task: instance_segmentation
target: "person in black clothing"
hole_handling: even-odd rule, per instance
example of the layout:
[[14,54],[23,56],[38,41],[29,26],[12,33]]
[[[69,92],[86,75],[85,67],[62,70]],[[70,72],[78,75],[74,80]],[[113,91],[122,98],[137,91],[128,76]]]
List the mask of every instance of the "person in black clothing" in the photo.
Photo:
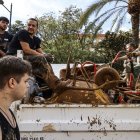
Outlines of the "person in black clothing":
[[7,51],[7,50],[9,43],[12,39],[13,35],[7,32],[6,30],[8,26],[9,22],[9,20],[5,17],[0,17],[0,57],[4,56]]
[[0,85],[0,140],[20,140],[20,134],[18,126],[14,115],[10,108],[11,105],[14,101],[22,99],[24,97],[28,90],[29,84],[28,82],[30,74],[31,74],[32,70],[31,64],[27,61],[26,61],[14,56],[5,56],[1,58],[0,59],[0,78],[1,76]]
[[7,54],[14,55],[18,54],[17,53],[17,50],[23,50],[24,55],[27,56],[32,55],[32,56],[34,55],[45,56],[43,55],[48,56],[48,61],[51,62],[53,61],[53,59],[52,55],[48,54],[45,54],[41,48],[40,46],[41,42],[40,37],[39,39],[36,35],[35,37],[38,27],[38,21],[35,19],[34,18],[30,18],[27,23],[27,29],[21,30],[17,33],[15,35],[12,40],[8,49]]
[[56,92],[62,88],[62,89],[66,87],[66,86],[70,84],[70,80],[64,81],[61,80],[56,76],[55,75],[52,68],[50,64],[53,60],[53,58],[51,54],[48,54],[44,53],[40,46],[41,42],[41,41],[36,35],[35,37],[38,27],[38,21],[36,19],[32,18],[29,18],[27,22],[27,29],[19,31],[13,38],[8,49],[7,54],[10,55],[15,55],[17,54],[17,50],[23,50],[24,58],[31,62],[33,64],[35,63],[31,60],[34,60],[33,56],[34,57],[39,56],[38,58],[44,57],[47,61],[46,66],[48,72],[47,72],[46,76],[42,75],[43,78],[44,76],[45,81],[49,87],[51,89],[55,92]]

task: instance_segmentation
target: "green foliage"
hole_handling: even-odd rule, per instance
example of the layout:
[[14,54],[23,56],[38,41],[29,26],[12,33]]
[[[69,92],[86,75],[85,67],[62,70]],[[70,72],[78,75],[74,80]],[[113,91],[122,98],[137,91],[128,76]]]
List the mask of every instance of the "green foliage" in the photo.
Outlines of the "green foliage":
[[[115,57],[116,55],[119,51],[123,51],[125,49],[125,45],[131,42],[132,40],[132,34],[129,32],[124,32],[120,31],[118,34],[113,32],[107,32],[105,35],[105,39],[98,43],[96,47],[95,51],[98,52],[98,57],[97,57],[101,64],[102,63],[108,63],[112,61]],[[118,62],[120,63],[116,63],[113,65],[116,69],[120,70],[124,70],[123,69],[122,63],[124,62]],[[126,53],[122,54],[122,55],[126,55],[124,54]]]
[[102,55],[102,63],[106,63],[111,61],[120,50],[124,50],[125,45],[130,42],[132,41],[132,34],[131,34],[128,32],[124,32],[120,31],[119,33],[109,32],[108,31],[105,35],[105,39],[98,43],[96,47],[96,52],[97,50],[100,54],[101,57]]
[[42,39],[42,47],[46,53],[52,53],[55,57],[55,62],[53,63],[66,63],[69,56],[71,53],[71,57],[70,62],[72,63],[77,60],[85,61],[88,59],[90,59],[91,53],[89,50],[90,46],[89,43],[90,45],[93,41],[93,40],[90,36],[90,38],[87,36],[81,36],[81,34],[78,27],[79,27],[79,23],[82,12],[81,9],[79,9],[74,6],[69,6],[71,7],[67,8],[62,12],[60,12],[60,14],[57,19],[53,13],[49,13],[42,16],[43,17],[38,18],[39,22],[39,35]]
[[133,41],[137,46],[138,48],[139,40],[139,32],[140,14],[140,1],[138,0],[96,0],[88,7],[84,13],[81,18],[79,27],[82,27],[87,21],[89,17],[90,17],[93,13],[95,17],[91,23],[86,27],[85,32],[89,31],[92,26],[97,26],[95,29],[95,36],[101,28],[106,22],[107,21],[111,23],[110,30],[111,32],[113,28],[116,33],[120,30],[120,29],[124,22],[126,22],[127,17],[126,19],[127,14],[130,14],[131,18],[132,31]]
[[23,21],[17,20],[16,20],[14,24],[13,23],[11,28],[12,30],[12,34],[16,34],[19,30],[24,29],[25,25],[21,22]]
[[[70,61],[72,63],[76,62],[74,61],[79,61],[83,62],[89,60],[87,61],[92,61],[96,63],[107,63],[111,61],[115,56],[117,52],[123,49],[124,45],[131,41],[131,34],[128,32],[124,32],[120,31],[119,33],[107,32],[105,35],[105,39],[100,42],[97,44],[94,43],[95,36],[94,35],[95,30],[96,26],[93,26],[87,34],[82,34],[78,27],[79,27],[80,18],[82,14],[83,13],[81,9],[79,9],[74,6],[69,6],[71,7],[67,8],[57,16],[53,13],[47,13],[40,17],[35,17],[38,19],[39,23],[38,34],[37,34],[42,40],[42,46],[41,46],[46,53],[50,53],[54,55],[55,59],[54,63],[67,63],[67,59],[71,54]],[[17,20],[15,24],[13,24],[12,28],[14,32],[18,31],[15,29],[20,29],[24,28],[24,24],[20,21]],[[87,22],[84,27],[88,26]]]

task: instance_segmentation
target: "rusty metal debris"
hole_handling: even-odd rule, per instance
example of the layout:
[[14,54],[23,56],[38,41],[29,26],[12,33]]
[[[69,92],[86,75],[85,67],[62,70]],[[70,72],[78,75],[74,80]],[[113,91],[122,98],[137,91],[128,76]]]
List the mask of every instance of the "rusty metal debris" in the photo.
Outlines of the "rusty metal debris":
[[[69,69],[69,61],[68,64],[67,69],[62,69],[60,72],[61,79],[66,79],[68,76],[71,81],[72,81],[72,85],[67,86],[64,90],[61,91],[61,93],[53,93],[48,87],[44,80],[44,86],[41,85],[36,92],[42,93],[41,97],[45,98],[45,103],[90,103],[94,105],[103,104],[121,103],[125,103],[128,101],[137,100],[137,102],[140,98],[139,86],[140,84],[140,78],[138,78],[136,82],[136,86],[137,90],[136,90],[132,91],[132,89],[130,90],[127,86],[123,86],[126,84],[126,81],[121,79],[121,77],[117,71],[113,68],[108,65],[103,66],[94,64],[94,63],[89,61],[87,62],[82,63],[78,61],[74,63],[73,68]],[[46,75],[47,71],[46,67],[44,67],[44,63],[47,63],[41,59],[36,62],[36,66],[39,67],[37,71],[33,72],[34,75],[38,77],[39,76],[35,74],[45,73]],[[34,96],[38,96],[37,93],[33,93],[31,97],[32,99]],[[133,95],[134,91],[137,93]],[[41,70],[40,72],[40,67],[37,66],[41,66]],[[109,92],[112,90],[114,92]],[[128,98],[124,98],[124,96],[126,97]],[[115,98],[117,98],[117,102],[116,100]],[[32,100],[29,101],[33,101],[33,98]],[[88,66],[85,65],[88,64]]]

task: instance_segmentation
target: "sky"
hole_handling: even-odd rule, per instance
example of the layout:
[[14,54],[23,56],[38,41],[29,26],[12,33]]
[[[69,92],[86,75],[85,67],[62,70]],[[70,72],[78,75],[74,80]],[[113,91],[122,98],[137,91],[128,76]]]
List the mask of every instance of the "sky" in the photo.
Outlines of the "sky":
[[[19,20],[23,22],[23,23],[27,23],[26,22],[28,18],[37,16],[39,17],[46,13],[51,12],[55,13],[56,15],[59,14],[59,11],[63,11],[71,5],[73,5],[77,7],[77,8],[81,8],[84,12],[95,0],[2,0],[4,1],[4,5],[10,10],[10,6],[12,2],[12,23],[16,22],[15,21],[15,20]],[[0,6],[0,16],[5,16],[9,18],[10,16],[10,12],[8,12],[1,4]],[[130,25],[127,24],[123,26],[122,29],[126,31],[130,29]],[[105,31],[109,29],[111,25],[109,27],[109,23],[107,23],[104,27],[103,31],[104,30]],[[126,17],[129,18],[131,17]]]

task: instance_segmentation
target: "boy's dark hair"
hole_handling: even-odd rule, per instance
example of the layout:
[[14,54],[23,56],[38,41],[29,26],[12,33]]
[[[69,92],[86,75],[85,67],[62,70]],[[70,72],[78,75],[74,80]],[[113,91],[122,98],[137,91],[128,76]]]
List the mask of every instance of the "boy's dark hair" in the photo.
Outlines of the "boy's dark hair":
[[9,23],[9,19],[5,17],[1,16],[0,19],[0,21],[4,21],[8,23]]
[[15,77],[15,80],[19,83],[21,79],[26,73],[30,75],[31,73],[32,68],[30,63],[26,61],[21,59],[22,58],[18,58],[14,56],[6,56],[2,58],[0,58],[0,89],[3,89],[6,83],[9,79],[13,77],[14,79]]
[[38,28],[38,20],[34,18],[29,18],[28,21],[31,20],[36,21],[37,25]]

